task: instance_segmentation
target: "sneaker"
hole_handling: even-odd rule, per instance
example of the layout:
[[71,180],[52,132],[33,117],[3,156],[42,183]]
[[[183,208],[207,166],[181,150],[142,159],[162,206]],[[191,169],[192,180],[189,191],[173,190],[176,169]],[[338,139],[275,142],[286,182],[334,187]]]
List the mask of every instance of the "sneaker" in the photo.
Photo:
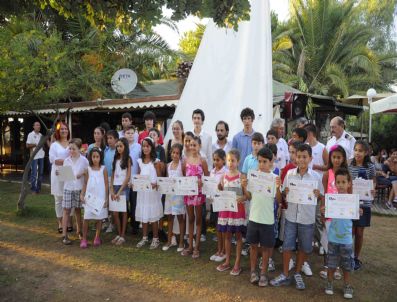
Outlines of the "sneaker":
[[116,243],[114,244],[117,245],[119,246],[124,244],[125,242],[125,238],[120,236]]
[[219,255],[215,254],[210,257],[210,261],[215,261],[215,260],[218,256]]
[[327,267],[324,267],[323,271],[322,269],[319,274],[322,279],[327,279],[328,276],[327,275],[328,271],[327,273]]
[[292,280],[288,277],[286,277],[282,272],[280,275],[270,281],[270,284],[273,286],[277,287],[286,285],[290,285],[291,281]]
[[67,237],[69,236],[64,236],[62,242],[64,245],[69,245],[73,242]]
[[93,246],[95,247],[99,247],[101,244],[101,239],[99,237],[95,237],[94,241],[93,242]]
[[290,271],[295,267],[295,263],[293,259],[291,258],[289,262],[289,271]]
[[206,241],[206,237],[203,233],[200,238],[200,242],[205,242]]
[[344,286],[344,298],[348,299],[352,299],[353,297],[353,292],[354,292],[352,287],[350,287],[352,286],[348,284]]
[[251,272],[250,281],[252,284],[257,283],[259,281],[259,277],[256,271],[252,271],[254,272]]
[[334,278],[337,280],[341,280],[342,279],[342,275],[339,268],[337,268],[334,274]]
[[258,286],[263,287],[269,286],[268,285],[268,280],[265,274],[261,274],[260,277],[258,284]]
[[362,266],[362,262],[357,258],[354,258],[354,271],[360,270]]
[[269,258],[268,265],[268,272],[274,272],[275,270],[275,264],[273,259],[271,258]]
[[110,223],[105,232],[108,233],[112,233],[113,231],[113,225],[111,224]]
[[160,240],[157,238],[153,238],[153,239],[149,248],[151,250],[156,249],[158,248],[160,244]]
[[320,246],[319,251],[319,255],[321,255],[321,256],[325,254],[325,250],[323,246]]
[[302,271],[305,275],[306,276],[311,277],[313,274],[309,264],[307,263],[309,262],[304,262],[304,264],[302,266]]
[[140,241],[138,242],[136,246],[137,248],[141,248],[142,247],[148,243],[148,241],[147,237],[145,237]]
[[294,276],[295,283],[296,285],[296,289],[300,290],[304,290],[305,288],[305,284],[303,280],[302,275],[299,273],[295,273]]
[[87,240],[81,240],[80,244],[80,248],[84,249],[88,247],[88,243]]
[[333,289],[333,283],[328,281],[327,281],[326,285],[325,292],[327,295],[332,295],[334,294]]
[[118,241],[120,237],[118,234],[111,242],[112,244],[116,244],[117,240]]
[[179,253],[183,251],[184,249],[184,247],[178,247],[176,251]]
[[224,254],[220,255],[218,255],[215,259],[214,261],[217,262],[221,262],[225,260],[226,259],[226,255]]
[[177,243],[176,237],[174,236],[172,236],[171,241],[171,247],[179,245]]

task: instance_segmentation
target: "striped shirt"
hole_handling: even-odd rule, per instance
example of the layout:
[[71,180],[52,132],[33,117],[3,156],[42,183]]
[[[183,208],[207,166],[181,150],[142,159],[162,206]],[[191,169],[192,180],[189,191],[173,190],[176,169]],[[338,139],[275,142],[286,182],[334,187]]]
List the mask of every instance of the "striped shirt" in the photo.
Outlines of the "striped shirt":
[[[368,163],[368,167],[361,166],[357,166],[349,165],[349,171],[353,180],[357,178],[365,179],[368,180],[372,180],[374,179],[376,174],[375,165],[372,163]],[[372,201],[362,201],[362,206],[367,207],[371,207],[372,205]]]

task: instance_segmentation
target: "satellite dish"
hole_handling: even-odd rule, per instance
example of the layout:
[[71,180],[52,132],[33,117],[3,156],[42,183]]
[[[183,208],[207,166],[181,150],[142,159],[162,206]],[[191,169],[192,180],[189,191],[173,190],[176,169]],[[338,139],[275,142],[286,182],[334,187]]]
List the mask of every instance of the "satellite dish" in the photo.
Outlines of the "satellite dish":
[[129,93],[134,90],[137,84],[137,77],[136,73],[132,70],[130,69],[124,68],[116,71],[112,77],[111,82],[111,86],[114,92],[125,96]]

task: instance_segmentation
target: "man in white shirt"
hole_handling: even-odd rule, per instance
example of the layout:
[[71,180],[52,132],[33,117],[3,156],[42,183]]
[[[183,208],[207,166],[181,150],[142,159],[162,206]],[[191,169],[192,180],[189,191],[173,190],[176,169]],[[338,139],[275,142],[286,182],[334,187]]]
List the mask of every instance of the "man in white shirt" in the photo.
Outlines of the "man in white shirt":
[[221,149],[225,151],[225,153],[226,153],[232,149],[232,142],[227,139],[229,132],[229,126],[226,122],[222,121],[219,121],[216,125],[215,131],[218,139],[217,140],[212,146],[212,152],[213,152],[218,149]]
[[326,144],[327,151],[330,152],[331,147],[335,145],[339,145],[343,147],[346,152],[347,160],[352,160],[354,156],[354,146],[356,141],[354,137],[350,134],[345,131],[345,121],[341,117],[337,116],[332,119],[330,123],[330,128],[332,137]]
[[[31,164],[31,178],[30,176],[31,184],[31,191],[35,194],[40,193],[43,174],[45,153],[42,147],[36,154]],[[33,125],[33,131],[29,133],[27,139],[26,143],[26,147],[30,150],[30,155],[32,155],[34,150],[39,143],[42,136],[40,132],[41,128],[40,122],[36,121]]]

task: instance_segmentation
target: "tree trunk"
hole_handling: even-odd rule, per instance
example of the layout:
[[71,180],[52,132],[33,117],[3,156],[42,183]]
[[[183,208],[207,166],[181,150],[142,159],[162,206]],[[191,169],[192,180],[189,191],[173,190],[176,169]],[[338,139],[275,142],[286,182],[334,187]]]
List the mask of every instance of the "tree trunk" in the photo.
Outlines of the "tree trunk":
[[47,131],[46,135],[43,135],[40,140],[38,144],[35,148],[30,157],[25,167],[22,180],[21,189],[17,205],[17,209],[19,212],[25,210],[25,200],[29,190],[29,178],[28,180],[29,173],[31,166],[31,164],[35,156],[38,152],[45,144],[54,132],[53,129],[51,129]]

